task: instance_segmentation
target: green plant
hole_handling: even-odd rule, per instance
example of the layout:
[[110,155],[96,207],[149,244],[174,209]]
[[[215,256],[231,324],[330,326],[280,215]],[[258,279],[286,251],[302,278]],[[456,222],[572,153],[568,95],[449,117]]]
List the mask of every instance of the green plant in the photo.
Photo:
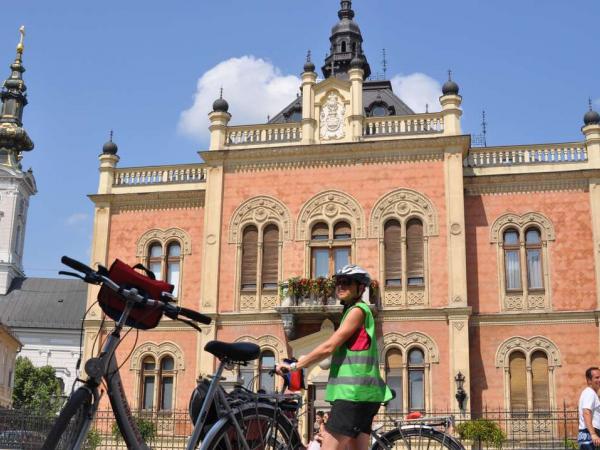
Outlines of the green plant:
[[[145,442],[150,442],[155,438],[156,434],[156,426],[150,419],[146,419],[142,417],[135,417],[134,419],[136,423],[142,437]],[[115,422],[112,427],[112,433],[114,437],[117,441],[121,438],[121,434],[119,429],[117,423]]]
[[456,430],[462,439],[467,439],[477,443],[479,448],[481,448],[481,444],[487,444],[497,448],[501,448],[502,444],[506,439],[506,435],[497,423],[486,419],[477,419],[464,422],[456,426]]
[[59,410],[63,402],[61,385],[59,380],[55,375],[55,371],[51,366],[35,367],[29,359],[25,357],[17,357],[15,367],[13,397],[13,405],[15,409],[28,409],[34,411],[38,411],[49,416],[54,416]]
[[94,428],[89,431],[83,446],[84,450],[96,450],[100,445],[102,441],[102,437],[99,431]]
[[568,439],[570,438],[565,438],[563,447],[566,449],[576,450],[579,449],[579,446],[576,440]]

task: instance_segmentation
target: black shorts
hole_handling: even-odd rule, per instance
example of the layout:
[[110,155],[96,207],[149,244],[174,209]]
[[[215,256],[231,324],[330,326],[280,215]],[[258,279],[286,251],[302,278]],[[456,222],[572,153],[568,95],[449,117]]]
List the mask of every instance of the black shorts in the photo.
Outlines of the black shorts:
[[371,434],[372,427],[372,422],[380,407],[380,403],[366,402],[355,402],[343,400],[337,400],[333,402],[328,421],[326,422],[325,427],[330,433],[339,434],[355,438],[361,433]]

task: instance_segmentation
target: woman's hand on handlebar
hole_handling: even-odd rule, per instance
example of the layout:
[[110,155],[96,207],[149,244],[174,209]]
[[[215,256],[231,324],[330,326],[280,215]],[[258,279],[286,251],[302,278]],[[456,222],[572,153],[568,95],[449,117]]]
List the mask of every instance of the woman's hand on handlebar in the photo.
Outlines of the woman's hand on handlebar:
[[290,364],[286,363],[287,362],[283,362],[278,364],[275,366],[275,371],[278,375],[283,376],[288,373],[292,371],[291,370]]

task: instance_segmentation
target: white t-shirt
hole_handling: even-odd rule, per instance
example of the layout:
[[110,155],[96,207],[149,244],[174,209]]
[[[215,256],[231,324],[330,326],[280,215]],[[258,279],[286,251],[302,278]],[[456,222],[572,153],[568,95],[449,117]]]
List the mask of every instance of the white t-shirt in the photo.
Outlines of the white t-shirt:
[[582,392],[580,396],[578,407],[579,423],[579,429],[582,430],[587,429],[584,419],[583,413],[583,409],[588,409],[592,411],[592,424],[595,429],[600,429],[600,400],[596,392],[590,387],[586,387]]

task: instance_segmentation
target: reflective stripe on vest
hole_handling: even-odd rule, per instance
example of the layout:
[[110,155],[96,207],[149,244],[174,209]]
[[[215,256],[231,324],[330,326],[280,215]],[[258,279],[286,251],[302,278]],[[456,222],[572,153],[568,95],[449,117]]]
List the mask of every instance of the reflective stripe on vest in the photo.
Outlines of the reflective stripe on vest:
[[387,386],[383,379],[379,378],[365,377],[347,377],[343,376],[341,377],[336,377],[329,380],[328,384],[337,385],[347,384],[348,385],[371,386],[377,386],[382,387]]
[[332,357],[331,365],[351,364],[374,365],[379,365],[379,358],[369,355],[364,356],[362,355],[351,355],[347,354],[345,355],[337,354]]

